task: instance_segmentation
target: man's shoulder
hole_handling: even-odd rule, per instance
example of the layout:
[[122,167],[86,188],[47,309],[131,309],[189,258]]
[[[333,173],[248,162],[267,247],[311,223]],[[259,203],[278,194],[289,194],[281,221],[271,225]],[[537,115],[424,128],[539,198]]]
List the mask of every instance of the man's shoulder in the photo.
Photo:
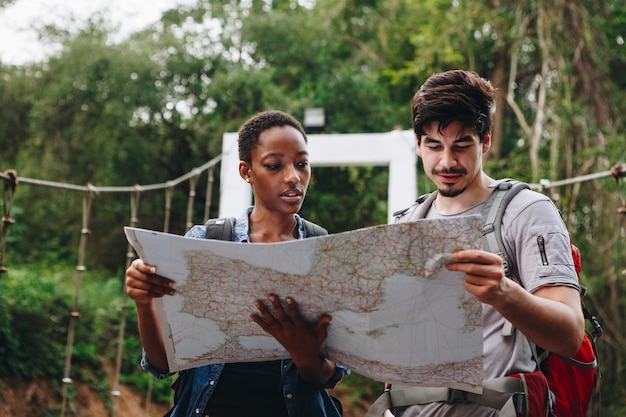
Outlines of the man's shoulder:
[[560,211],[549,197],[541,193],[527,189],[519,192],[505,207],[501,221],[502,238],[506,241],[522,239],[526,235],[530,233],[546,232],[550,230],[554,232],[558,232],[564,236],[568,235],[567,230]]
[[506,208],[505,215],[513,215],[516,217],[524,213],[528,213],[529,214],[538,212],[539,213],[553,212],[558,214],[558,210],[551,199],[547,196],[539,192],[528,189],[524,189],[514,196],[508,204]]
[[508,200],[509,204],[513,203],[521,206],[530,205],[538,201],[546,201],[551,202],[549,197],[539,192],[532,190],[526,182],[506,178],[508,179],[495,180],[489,187],[494,195],[499,191],[502,192],[503,190],[514,193]]
[[393,213],[394,223],[398,223],[420,219],[425,217],[425,215],[437,194],[435,191],[431,193],[424,194],[417,198],[415,203],[401,210],[399,210]]
[[400,210],[393,212],[392,215],[396,221],[396,222],[400,219],[405,216],[412,211],[415,210],[418,205],[418,201],[412,204],[412,205]]

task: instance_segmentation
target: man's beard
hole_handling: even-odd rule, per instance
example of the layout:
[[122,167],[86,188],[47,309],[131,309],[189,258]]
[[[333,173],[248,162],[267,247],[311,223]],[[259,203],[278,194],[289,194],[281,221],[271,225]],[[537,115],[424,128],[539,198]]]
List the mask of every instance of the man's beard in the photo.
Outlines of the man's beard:
[[[439,194],[444,197],[456,197],[462,193],[466,190],[467,186],[459,189],[453,189],[449,188],[445,189],[438,188]],[[441,174],[454,174],[465,175],[466,171],[463,169],[450,168],[452,169],[442,169],[433,171],[433,176]]]
[[467,187],[464,187],[460,189],[444,189],[438,188],[438,192],[441,196],[446,197],[455,197],[459,195],[465,191]]

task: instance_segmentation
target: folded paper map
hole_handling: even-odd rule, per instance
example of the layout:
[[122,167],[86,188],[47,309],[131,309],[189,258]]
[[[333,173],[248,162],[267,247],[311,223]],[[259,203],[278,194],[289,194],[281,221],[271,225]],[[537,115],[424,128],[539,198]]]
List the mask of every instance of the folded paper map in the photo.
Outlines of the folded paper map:
[[326,356],[358,373],[379,381],[460,388],[476,391],[482,383],[482,305],[463,288],[463,274],[445,269],[455,249],[481,248],[481,223],[479,215],[449,219],[421,220],[416,222],[377,226],[341,233],[288,242],[243,244],[216,240],[196,239],[136,228],[125,227],[126,236],[144,262],[156,266],[158,275],[175,280],[176,295],[156,299],[159,320],[165,340],[170,370],[179,370],[214,363],[269,360],[289,357],[283,347],[249,318],[250,314],[257,311],[253,303],[273,292],[282,298],[289,296],[295,299],[305,317],[315,321],[322,313],[333,316],[323,348]]

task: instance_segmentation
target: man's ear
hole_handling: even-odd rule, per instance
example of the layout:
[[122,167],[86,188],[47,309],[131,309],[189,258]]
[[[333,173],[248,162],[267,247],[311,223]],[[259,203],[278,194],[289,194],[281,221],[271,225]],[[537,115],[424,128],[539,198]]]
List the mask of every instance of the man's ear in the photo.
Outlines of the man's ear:
[[416,134],[416,152],[419,157],[421,157],[421,150],[420,146],[421,142],[421,136],[420,136]]
[[489,132],[485,134],[482,144],[482,154],[487,153],[490,148],[491,144],[491,140],[492,134],[493,133]]

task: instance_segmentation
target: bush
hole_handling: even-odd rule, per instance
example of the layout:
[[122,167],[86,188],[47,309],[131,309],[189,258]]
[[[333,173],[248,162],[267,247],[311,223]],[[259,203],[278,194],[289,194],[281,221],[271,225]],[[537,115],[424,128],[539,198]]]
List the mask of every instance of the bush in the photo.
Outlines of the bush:
[[61,274],[50,271],[43,273],[32,271],[11,270],[0,279],[0,318],[3,324],[0,328],[0,367],[5,375],[28,379],[45,375],[61,376],[64,362],[63,357],[66,343],[65,318],[70,308],[59,284],[62,279]]

